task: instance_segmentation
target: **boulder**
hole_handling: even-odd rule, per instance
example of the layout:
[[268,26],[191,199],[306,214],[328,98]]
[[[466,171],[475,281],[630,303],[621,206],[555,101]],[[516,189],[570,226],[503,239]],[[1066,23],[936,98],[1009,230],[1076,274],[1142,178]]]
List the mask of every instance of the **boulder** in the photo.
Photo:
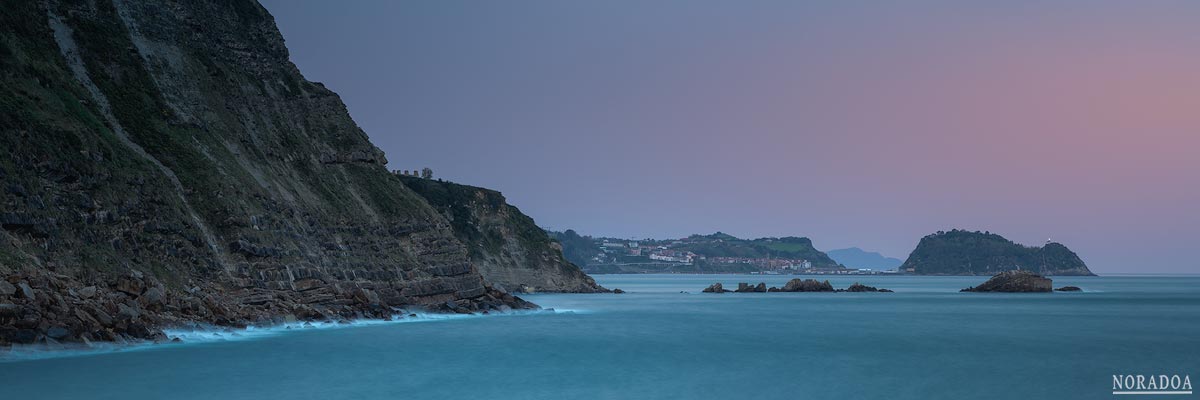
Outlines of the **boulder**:
[[139,303],[144,307],[150,309],[155,309],[164,304],[165,296],[164,290],[161,287],[155,286],[146,290],[138,299]]
[[87,286],[77,291],[79,297],[84,299],[88,299],[96,295],[97,289],[95,286]]
[[1078,292],[1082,291],[1082,289],[1078,287],[1074,286],[1065,286],[1058,288],[1054,289],[1055,291],[1068,292]]
[[34,290],[30,287],[28,283],[24,281],[18,283],[17,287],[20,291],[19,294],[23,297],[29,299],[35,299],[35,294]]
[[621,294],[625,293],[625,291],[621,289],[617,288],[614,288],[612,291],[613,294]]
[[1052,280],[1026,270],[1013,270],[999,273],[978,286],[962,289],[961,292],[1006,292],[1017,293],[1052,292]]
[[8,282],[0,279],[0,297],[8,297],[14,295],[18,289],[15,286]]
[[724,289],[722,284],[718,282],[711,285],[707,288],[706,288],[701,292],[710,293],[722,293],[731,292],[730,290]]
[[141,314],[139,310],[133,307],[128,306],[122,303],[117,303],[118,311],[118,318],[122,320],[135,320],[139,318]]
[[114,286],[116,290],[135,297],[141,295],[145,287],[145,283],[141,278],[139,273],[136,272],[129,275],[123,276],[119,278]]
[[20,315],[20,307],[15,304],[7,303],[0,303],[0,318],[14,317]]

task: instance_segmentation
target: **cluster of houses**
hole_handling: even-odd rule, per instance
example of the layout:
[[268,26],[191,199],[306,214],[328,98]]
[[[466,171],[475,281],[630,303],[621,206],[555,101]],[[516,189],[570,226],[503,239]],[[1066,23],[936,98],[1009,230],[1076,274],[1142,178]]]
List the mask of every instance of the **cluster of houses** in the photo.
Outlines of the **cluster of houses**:
[[[664,245],[648,245],[642,244],[637,241],[610,241],[606,240],[600,243],[600,249],[604,252],[598,257],[609,258],[615,258],[621,256],[644,257],[651,261],[666,263],[675,263],[690,265],[698,261],[705,261],[716,264],[746,264],[753,265],[763,270],[776,270],[785,271],[790,270],[799,271],[812,269],[813,265],[810,261],[801,259],[767,258],[726,257],[707,257],[690,251],[672,248],[675,245],[683,244],[683,241],[677,241]],[[607,260],[596,260],[602,262]]]
[[411,170],[393,170],[392,173],[400,176],[419,177],[427,179],[431,179],[433,175],[432,174],[432,170],[429,168],[424,168],[420,170],[415,169]]

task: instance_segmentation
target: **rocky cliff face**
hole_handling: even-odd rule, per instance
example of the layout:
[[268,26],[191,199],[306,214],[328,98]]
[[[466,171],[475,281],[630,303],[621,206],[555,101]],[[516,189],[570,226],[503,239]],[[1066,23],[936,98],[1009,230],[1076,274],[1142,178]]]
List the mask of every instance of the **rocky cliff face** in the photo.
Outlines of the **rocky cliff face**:
[[954,230],[946,232],[940,232],[924,237],[900,268],[901,272],[929,275],[992,275],[1000,272],[1019,269],[1037,272],[1048,275],[1094,275],[1077,255],[1066,247],[1057,243],[1048,243],[1042,247],[1029,247],[1018,244],[992,233]]
[[463,312],[533,306],[486,284],[447,220],[385,169],[386,160],[351,119],[338,96],[318,83],[306,81],[288,58],[288,52],[271,16],[253,0],[65,0],[4,2],[0,24],[0,227],[0,344],[155,337],[164,325],[197,322],[235,325],[284,319],[386,317],[397,307],[424,307]]
[[563,256],[562,247],[555,241],[529,217],[507,202],[499,192],[482,188],[414,177],[400,177],[410,189],[421,195],[449,221],[457,238],[469,246],[468,251],[471,259],[487,281],[498,287],[509,291],[594,293],[607,291]]

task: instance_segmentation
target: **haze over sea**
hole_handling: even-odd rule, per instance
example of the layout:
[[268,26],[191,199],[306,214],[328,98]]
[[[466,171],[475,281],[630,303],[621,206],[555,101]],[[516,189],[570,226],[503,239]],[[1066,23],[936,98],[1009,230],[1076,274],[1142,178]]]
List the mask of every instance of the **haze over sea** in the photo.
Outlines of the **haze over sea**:
[[417,323],[364,324],[344,329],[299,329],[259,332],[114,352],[39,355],[0,362],[0,386],[5,398],[236,399],[288,398],[292,399],[459,398],[518,399],[746,398],[1008,398],[1105,398],[1112,395],[1112,374],[1200,374],[1200,276],[1054,277],[1055,286],[1082,286],[1083,293],[1015,294],[958,293],[959,289],[981,283],[987,277],[819,276],[841,289],[855,282],[892,289],[897,293],[807,293],[707,294],[699,291],[712,283],[760,282],[780,287],[790,276],[712,275],[599,275],[596,280],[607,287],[625,289],[627,294],[538,294],[525,297],[558,312],[522,315],[450,318]]

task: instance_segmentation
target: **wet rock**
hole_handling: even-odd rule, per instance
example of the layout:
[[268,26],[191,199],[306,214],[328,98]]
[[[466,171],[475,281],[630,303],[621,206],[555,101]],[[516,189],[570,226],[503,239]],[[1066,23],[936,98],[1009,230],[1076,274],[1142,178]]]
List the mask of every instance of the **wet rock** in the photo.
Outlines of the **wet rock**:
[[1078,292],[1082,291],[1082,289],[1078,287],[1074,286],[1065,286],[1058,288],[1054,289],[1055,291],[1068,292]]
[[722,284],[718,282],[713,284],[706,288],[701,291],[707,293],[722,293],[731,292],[730,290],[724,289]]
[[60,340],[70,335],[70,332],[67,328],[60,326],[49,327],[46,332],[46,336],[56,340]]
[[1052,292],[1052,280],[1041,276],[1032,272],[1023,270],[1013,270],[999,273],[994,276],[982,284],[978,286],[962,289],[961,292],[1008,292],[1015,293],[1048,292]]
[[616,294],[620,294],[627,293],[623,290],[618,288],[614,288],[612,291],[612,293]]

